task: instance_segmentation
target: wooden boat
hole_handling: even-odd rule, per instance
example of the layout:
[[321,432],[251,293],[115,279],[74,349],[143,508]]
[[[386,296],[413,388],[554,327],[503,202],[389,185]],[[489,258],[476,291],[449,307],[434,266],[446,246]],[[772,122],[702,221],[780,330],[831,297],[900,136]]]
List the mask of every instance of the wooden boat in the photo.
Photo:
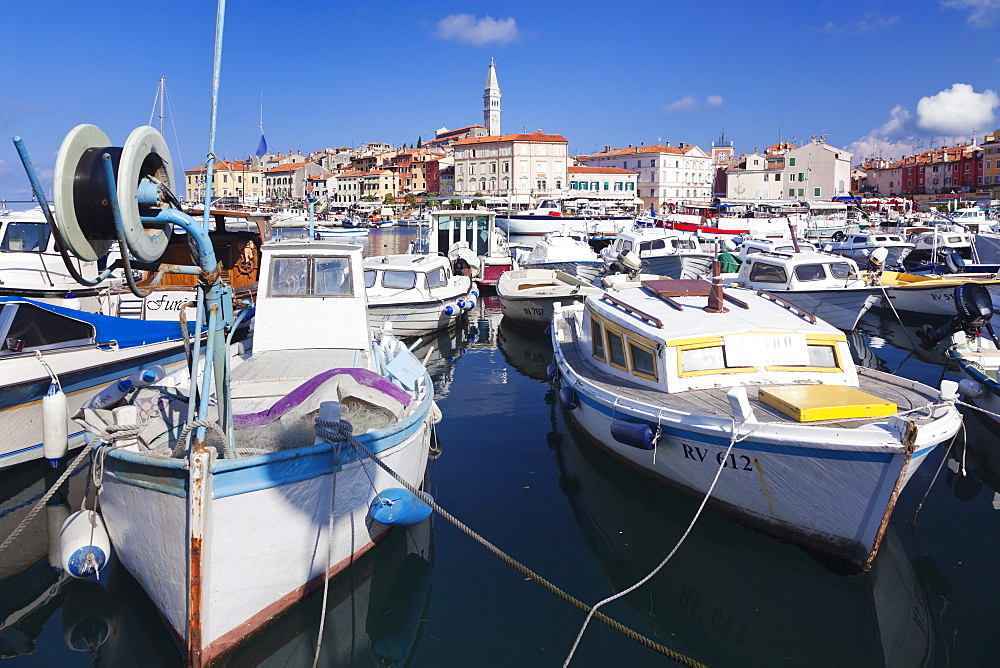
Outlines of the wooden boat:
[[698,499],[708,496],[710,507],[743,522],[842,559],[864,570],[870,568],[901,490],[936,445],[956,434],[962,419],[952,402],[955,384],[945,380],[940,392],[918,383],[853,365],[844,333],[795,307],[747,289],[727,289],[702,281],[659,280],[555,309],[551,331],[561,403],[590,438],[643,473]]
[[589,294],[600,294],[605,290],[587,281],[557,270],[549,269],[521,269],[502,273],[496,287],[497,295],[504,318],[524,326],[542,328],[547,327],[551,321],[554,302],[566,304],[580,301]]
[[[220,405],[231,399],[231,418],[223,408],[204,444],[186,444],[187,402],[173,398],[186,387],[186,377],[166,378],[161,386],[142,389],[114,411],[87,411],[79,418],[93,434],[104,433],[109,423],[128,419],[140,407],[158,406],[158,412],[135,440],[109,446],[104,458],[101,510],[118,557],[147,592],[193,663],[206,663],[231,648],[372,547],[390,528],[373,517],[381,507],[418,500],[375,462],[379,461],[414,487],[423,482],[430,441],[434,389],[425,369],[400,342],[388,335],[369,333],[360,245],[290,241],[263,246],[261,280],[268,287],[258,297],[253,357],[233,367],[231,380],[215,392]],[[210,489],[197,519],[189,518],[189,496]],[[196,484],[184,472],[200,454],[206,457]],[[191,521],[202,527],[196,542],[189,535]],[[313,429],[318,409],[322,419]]]
[[478,293],[477,285],[467,276],[453,274],[450,261],[439,255],[398,254],[369,257],[364,262],[364,274],[368,303],[368,319],[371,327],[403,337],[420,336],[453,326],[464,313],[475,306]]

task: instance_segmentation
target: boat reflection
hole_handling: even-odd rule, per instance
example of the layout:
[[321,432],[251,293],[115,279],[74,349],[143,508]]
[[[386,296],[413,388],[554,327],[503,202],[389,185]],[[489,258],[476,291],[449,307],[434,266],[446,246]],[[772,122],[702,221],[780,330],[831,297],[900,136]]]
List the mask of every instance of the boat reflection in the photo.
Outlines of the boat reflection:
[[[686,655],[710,665],[862,665],[917,666],[937,663],[941,644],[928,600],[894,526],[890,526],[871,572],[851,577],[833,571],[807,552],[706,511],[670,562],[649,582],[624,599],[648,626],[635,629]],[[560,483],[592,553],[608,577],[611,590],[619,593],[644,577],[671,551],[697,510],[697,505],[669,492],[603,453],[558,412],[553,443],[560,472]]]
[[964,439],[960,436],[951,450],[947,464],[948,469],[945,475],[946,484],[960,501],[972,501],[978,499],[984,487],[988,490],[986,496],[994,509],[1000,510],[1000,442],[995,434],[981,421],[975,417],[979,411],[964,408],[966,435]]
[[[459,319],[455,326],[420,338],[418,344],[412,351],[416,358],[423,362],[432,379],[435,391],[435,399],[440,399],[448,395],[454,376],[454,365],[478,339],[478,328],[474,320],[469,319],[476,314],[472,312]],[[407,345],[413,345],[412,341]]]
[[[69,592],[80,583],[63,574],[58,567],[58,532],[73,508],[79,507],[88,477],[87,467],[75,473],[46,504],[44,508],[0,555],[0,659],[33,654],[38,648],[38,640],[50,618],[62,605]],[[5,538],[24,520],[36,503],[65,471],[64,465],[52,470],[46,462],[36,461],[6,470],[0,485],[0,537]]]
[[[422,637],[425,614],[430,601],[433,567],[432,519],[417,526],[394,529],[375,547],[329,584],[319,663],[324,666],[389,666],[406,664],[415,656]],[[139,585],[125,569],[116,563],[109,576],[109,590],[114,613],[111,636],[99,649],[95,666],[141,665],[145,668],[182,664],[182,659],[168,629],[158,618],[155,608]],[[220,658],[221,665],[240,666],[276,665],[287,666],[312,666],[320,629],[323,595],[320,589],[238,646],[233,652]]]
[[553,362],[553,354],[551,341],[548,335],[542,331],[529,329],[514,324],[508,319],[502,319],[498,326],[497,337],[497,345],[503,354],[506,361],[523,375],[541,382],[548,383],[547,366]]

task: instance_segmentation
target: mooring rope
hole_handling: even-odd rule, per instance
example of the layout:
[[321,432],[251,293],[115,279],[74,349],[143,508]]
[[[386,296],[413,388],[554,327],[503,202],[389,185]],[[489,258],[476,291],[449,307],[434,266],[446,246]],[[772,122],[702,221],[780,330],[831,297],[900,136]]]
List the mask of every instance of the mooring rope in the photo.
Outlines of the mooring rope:
[[[330,576],[330,569],[332,568],[333,540],[337,480],[336,469],[332,477],[332,486],[330,508],[328,523],[328,545],[327,564],[325,569],[320,619],[312,668],[317,668],[319,660],[325,624]],[[334,467],[339,463],[340,455],[340,444],[334,444]]]
[[741,437],[739,433],[746,421],[737,424],[733,417],[732,436],[711,484],[692,519],[682,535],[668,555],[647,575],[630,587],[600,601],[590,610],[563,665],[565,667],[569,665],[591,619],[596,613],[597,609],[604,605],[630,593],[647,582],[661,570],[680,548],[694,527],[713,492],[723,469],[725,468],[729,454],[736,443],[746,439],[758,429],[763,423],[757,425]]
[[[592,609],[587,604],[573,597],[505,553],[448,512],[427,495],[400,476],[351,435],[348,440],[356,449],[372,460],[405,488],[426,503],[437,513],[498,557],[544,588],[581,610],[589,613]],[[683,665],[702,668],[703,664],[638,633],[604,614],[597,612],[593,616],[600,621],[640,644],[669,658]],[[339,438],[339,431],[326,431],[340,429],[340,423],[316,419],[316,423],[322,436],[333,440]]]

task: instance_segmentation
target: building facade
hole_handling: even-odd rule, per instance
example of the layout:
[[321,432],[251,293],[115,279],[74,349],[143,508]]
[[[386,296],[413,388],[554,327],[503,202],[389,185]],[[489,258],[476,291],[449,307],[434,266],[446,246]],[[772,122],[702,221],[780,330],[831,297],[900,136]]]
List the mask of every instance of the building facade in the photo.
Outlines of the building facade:
[[638,173],[620,168],[599,167],[571,166],[567,168],[568,188],[567,195],[571,197],[582,197],[597,200],[620,200],[622,204],[632,205],[636,197]]
[[644,209],[651,206],[658,211],[665,211],[668,205],[685,201],[708,202],[711,198],[713,187],[714,173],[712,157],[694,145],[682,143],[676,147],[665,144],[614,149],[607,145],[602,152],[588,156],[580,156],[580,160],[588,167],[619,168],[637,173],[637,197],[642,200]]
[[324,171],[322,167],[312,162],[299,162],[279,165],[268,169],[264,174],[264,197],[270,200],[303,199],[305,195],[306,182],[309,177],[321,175]]
[[784,154],[784,166],[782,172],[782,195],[785,199],[829,201],[836,197],[849,195],[851,184],[851,163],[852,153],[829,145],[824,140],[813,137],[812,141],[801,147],[791,149]]
[[984,189],[990,189],[992,199],[1000,199],[1000,128],[985,137],[981,145],[983,155],[982,174],[982,185]]
[[[264,188],[263,184],[264,178],[261,172],[240,161],[220,161],[215,162],[213,169],[213,196],[226,203],[233,204],[241,202],[256,203],[263,197]],[[190,203],[203,202],[205,197],[206,165],[185,171],[185,186],[184,199]]]
[[534,205],[536,198],[562,195],[567,182],[568,141],[560,135],[551,135],[538,132],[527,134],[515,134],[465,139],[454,144],[454,195],[473,195],[477,193],[507,197],[512,205]]

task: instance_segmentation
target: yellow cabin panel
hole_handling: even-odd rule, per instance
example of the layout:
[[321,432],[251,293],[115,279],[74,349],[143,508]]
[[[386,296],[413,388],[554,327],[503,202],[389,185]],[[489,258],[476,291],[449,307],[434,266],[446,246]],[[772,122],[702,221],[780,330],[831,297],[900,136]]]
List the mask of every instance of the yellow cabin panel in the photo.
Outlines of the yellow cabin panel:
[[897,409],[895,404],[854,387],[833,385],[790,385],[758,389],[758,398],[762,402],[801,422],[821,420],[883,417],[895,414]]

